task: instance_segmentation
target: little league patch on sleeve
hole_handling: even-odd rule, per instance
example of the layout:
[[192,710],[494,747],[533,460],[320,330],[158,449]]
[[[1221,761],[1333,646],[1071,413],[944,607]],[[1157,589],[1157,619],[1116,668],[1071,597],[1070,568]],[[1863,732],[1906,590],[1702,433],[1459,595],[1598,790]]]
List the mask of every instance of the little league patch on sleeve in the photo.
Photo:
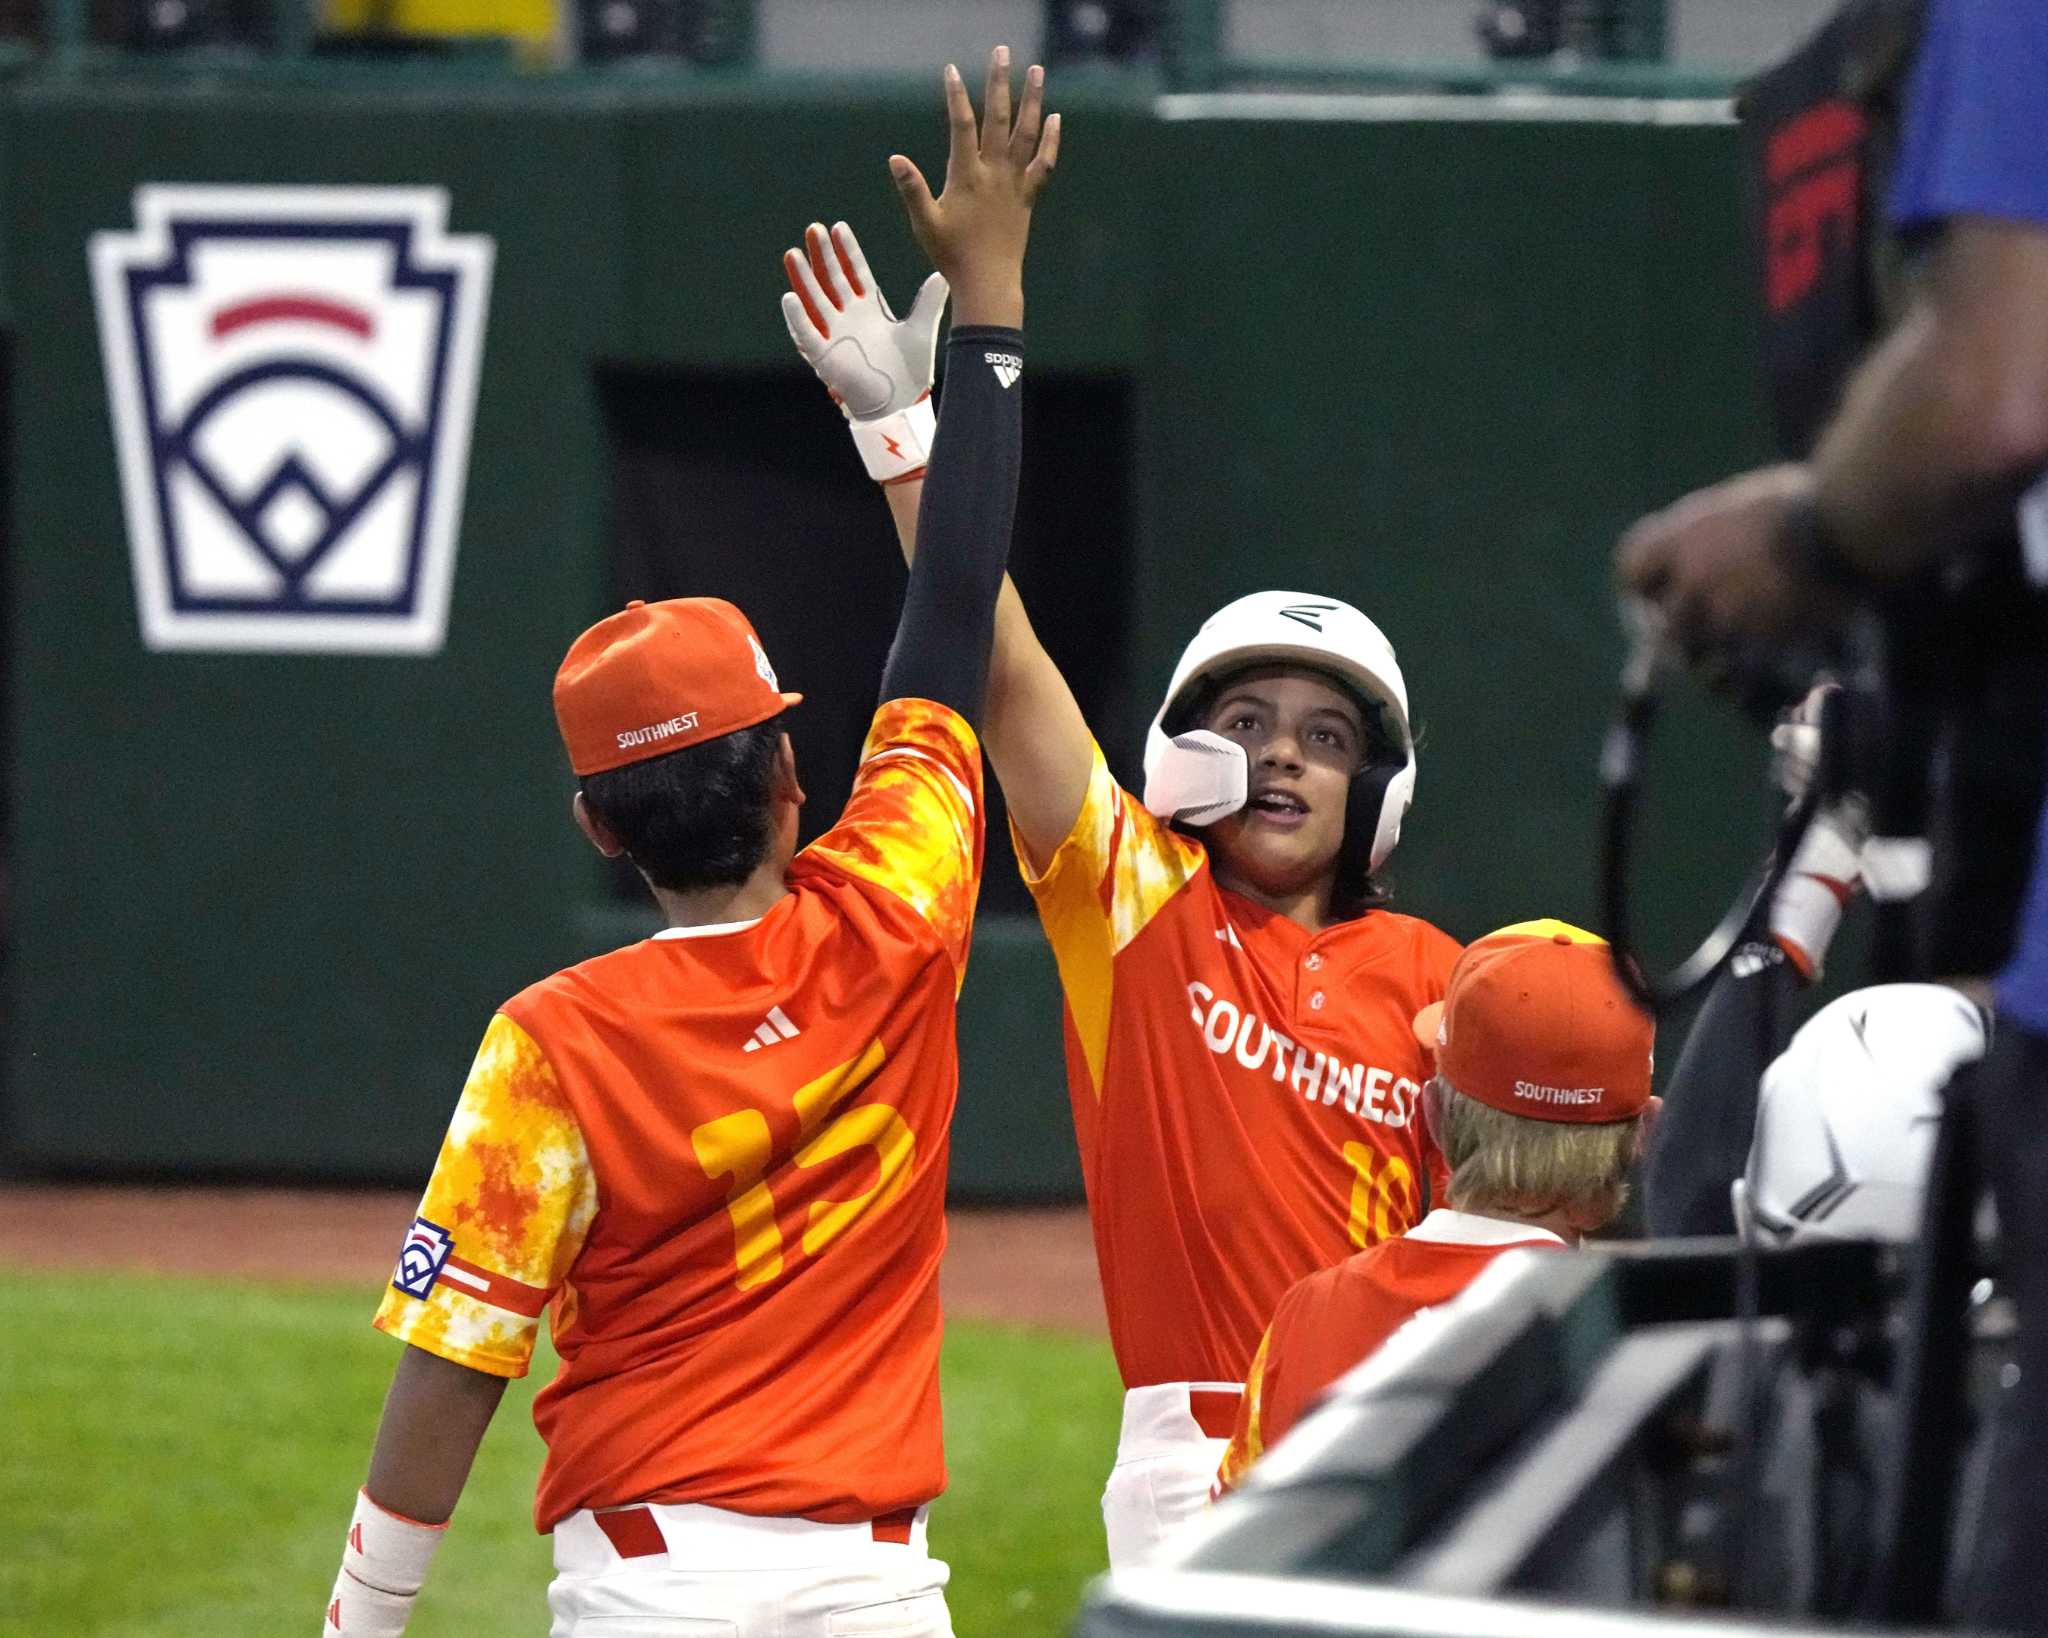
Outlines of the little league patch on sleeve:
[[397,1290],[421,1300],[428,1297],[452,1252],[452,1234],[422,1217],[416,1217],[404,1240],[392,1284]]
[[142,637],[149,649],[431,654],[444,645],[494,245],[487,236],[446,233],[447,193],[424,187],[148,186],[135,193],[135,230],[93,234],[89,255]]

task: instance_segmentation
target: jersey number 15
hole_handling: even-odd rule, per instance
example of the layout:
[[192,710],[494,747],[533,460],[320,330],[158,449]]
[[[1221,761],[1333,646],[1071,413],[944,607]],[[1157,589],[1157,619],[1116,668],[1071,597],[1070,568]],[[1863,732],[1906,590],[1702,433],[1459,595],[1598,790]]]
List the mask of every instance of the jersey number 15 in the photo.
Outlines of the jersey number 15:
[[[896,1109],[885,1104],[856,1105],[826,1119],[880,1070],[887,1055],[879,1038],[858,1055],[799,1088],[792,1097],[803,1141],[792,1158],[797,1169],[812,1169],[856,1148],[872,1148],[880,1171],[874,1186],[848,1199],[812,1199],[800,1247],[804,1254],[815,1256],[868,1213],[885,1209],[907,1185],[916,1146],[915,1134]],[[774,1152],[768,1119],[758,1109],[745,1109],[700,1125],[690,1135],[698,1165],[709,1179],[731,1178],[726,1207],[734,1230],[737,1289],[749,1290],[780,1277],[784,1267],[784,1244],[773,1194],[764,1177]]]

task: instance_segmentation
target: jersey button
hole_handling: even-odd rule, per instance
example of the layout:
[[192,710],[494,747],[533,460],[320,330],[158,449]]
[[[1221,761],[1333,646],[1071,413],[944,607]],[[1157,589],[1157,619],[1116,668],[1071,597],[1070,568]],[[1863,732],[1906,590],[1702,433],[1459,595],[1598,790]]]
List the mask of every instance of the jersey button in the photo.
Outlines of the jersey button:
[[1322,967],[1324,959],[1320,951],[1308,955],[1305,962],[1306,969],[1313,971],[1318,970]]
[[1324,992],[1317,990],[1311,996],[1309,1002],[1311,1010],[1321,1010],[1325,1005],[1326,998]]

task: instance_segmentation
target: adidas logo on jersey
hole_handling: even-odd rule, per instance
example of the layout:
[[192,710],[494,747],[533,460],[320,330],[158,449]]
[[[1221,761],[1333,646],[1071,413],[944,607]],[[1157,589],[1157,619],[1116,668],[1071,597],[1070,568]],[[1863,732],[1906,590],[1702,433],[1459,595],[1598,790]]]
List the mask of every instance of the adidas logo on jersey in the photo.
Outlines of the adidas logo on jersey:
[[777,1045],[800,1034],[800,1028],[792,1022],[778,1005],[770,1009],[766,1017],[756,1028],[751,1039],[744,1044],[743,1051],[750,1052]]
[[991,365],[1002,387],[1007,390],[1022,376],[1022,360],[1017,355],[989,352],[984,354],[984,360]]

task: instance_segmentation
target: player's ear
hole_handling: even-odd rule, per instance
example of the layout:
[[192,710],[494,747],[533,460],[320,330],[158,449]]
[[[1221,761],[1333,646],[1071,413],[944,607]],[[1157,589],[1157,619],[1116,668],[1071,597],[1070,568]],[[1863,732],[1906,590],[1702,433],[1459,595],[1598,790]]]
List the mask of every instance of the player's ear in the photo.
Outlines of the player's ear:
[[1663,1105],[1662,1097],[1652,1096],[1648,1101],[1638,1119],[1631,1164],[1639,1164],[1647,1154]]
[[607,859],[620,858],[626,850],[604,823],[589,807],[580,789],[573,798],[572,811],[577,826],[596,849]]
[[1433,1075],[1424,1084],[1420,1100],[1422,1119],[1426,1133],[1441,1154],[1443,1148],[1443,1120],[1441,1110],[1442,1100],[1437,1077]]
[[785,731],[779,737],[773,793],[774,798],[787,800],[794,806],[801,807],[806,799],[797,775],[793,747],[788,735]]

